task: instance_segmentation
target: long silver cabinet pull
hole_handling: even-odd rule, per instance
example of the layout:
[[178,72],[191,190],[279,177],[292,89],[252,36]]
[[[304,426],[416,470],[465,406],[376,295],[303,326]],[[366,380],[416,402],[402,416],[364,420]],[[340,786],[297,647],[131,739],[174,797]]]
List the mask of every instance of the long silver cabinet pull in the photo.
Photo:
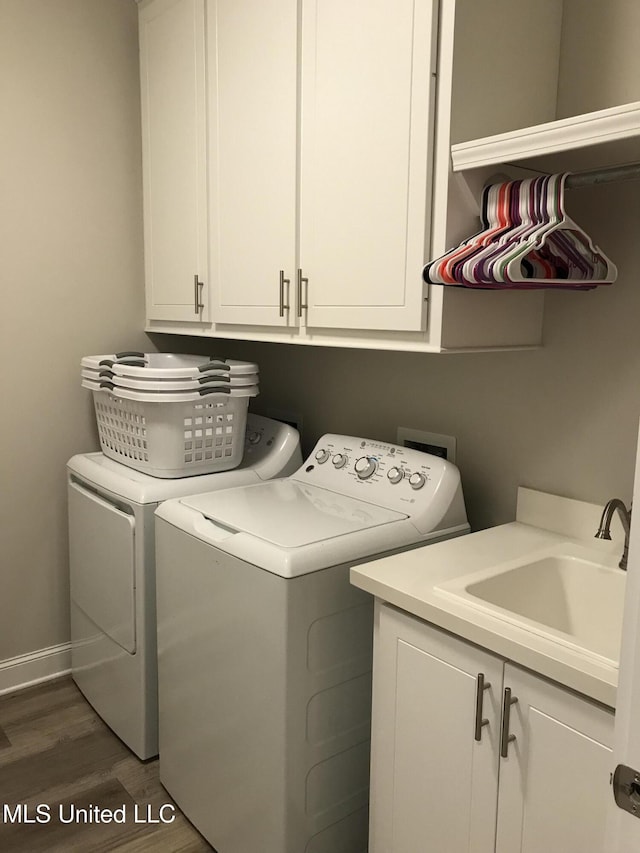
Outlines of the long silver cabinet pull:
[[475,719],[474,736],[476,741],[480,742],[482,737],[482,728],[489,724],[489,720],[483,717],[483,709],[484,691],[491,687],[491,683],[485,681],[485,677],[483,673],[479,673],[476,678],[476,704]]
[[201,290],[205,284],[199,280],[198,274],[194,274],[194,305],[195,315],[199,314],[200,310],[204,308],[204,305],[201,301]]
[[308,305],[305,301],[303,304],[303,283],[306,287],[308,292],[308,285],[309,279],[302,276],[302,269],[297,269],[297,315],[300,319],[303,315],[303,309],[308,309]]
[[289,310],[290,306],[288,303],[285,303],[285,283],[289,287],[290,279],[285,278],[284,270],[280,270],[279,275],[279,317],[285,317],[285,310]]
[[501,746],[500,751],[501,758],[508,758],[508,748],[510,743],[516,740],[515,734],[509,734],[510,724],[510,718],[511,706],[518,703],[518,698],[511,695],[511,688],[504,688],[502,715]]

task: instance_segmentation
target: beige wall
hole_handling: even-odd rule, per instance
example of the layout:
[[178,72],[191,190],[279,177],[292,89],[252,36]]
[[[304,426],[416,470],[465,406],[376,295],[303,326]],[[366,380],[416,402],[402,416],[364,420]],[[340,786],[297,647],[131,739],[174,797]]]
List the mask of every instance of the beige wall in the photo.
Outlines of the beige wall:
[[2,403],[0,439],[0,660],[69,640],[65,462],[74,453],[97,448],[89,394],[78,386],[80,356],[148,342],[143,332],[142,220],[137,41],[137,8],[131,0],[0,0],[0,279],[2,299],[0,318],[0,360]]
[[564,0],[557,108],[557,118],[563,118],[640,100],[640,76],[638,72],[638,49],[640,42],[640,3],[635,0]]
[[[216,351],[257,360],[260,366],[262,391],[253,408],[261,412],[272,408],[302,413],[304,420],[304,444],[307,451],[324,431],[335,431],[393,441],[399,425],[455,435],[470,519],[475,529],[514,519],[517,484],[602,504],[614,494],[630,501],[640,405],[640,202],[639,183],[573,191],[568,209],[621,268],[618,283],[589,292],[546,294],[545,347],[536,351],[442,355],[405,354],[219,341]],[[176,346],[183,351],[212,351],[210,343],[184,338],[180,343],[160,335],[153,337],[160,347]]]

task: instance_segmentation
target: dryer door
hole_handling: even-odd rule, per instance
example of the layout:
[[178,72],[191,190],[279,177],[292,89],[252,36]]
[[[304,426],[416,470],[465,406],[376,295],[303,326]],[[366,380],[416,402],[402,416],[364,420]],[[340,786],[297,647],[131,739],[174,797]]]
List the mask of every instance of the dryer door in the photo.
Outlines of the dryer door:
[[102,497],[74,482],[69,482],[69,517],[71,598],[98,627],[130,654],[136,651],[135,610],[135,519]]

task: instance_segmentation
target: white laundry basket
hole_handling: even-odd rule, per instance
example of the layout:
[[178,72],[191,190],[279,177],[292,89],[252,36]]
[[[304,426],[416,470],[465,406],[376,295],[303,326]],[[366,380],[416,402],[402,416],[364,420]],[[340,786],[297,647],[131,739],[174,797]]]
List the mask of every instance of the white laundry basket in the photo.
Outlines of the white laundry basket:
[[258,394],[257,386],[230,389],[225,392],[178,393],[161,395],[121,389],[95,388],[99,384],[83,380],[83,385],[92,389],[101,448],[105,455],[129,467],[159,478],[175,478],[233,469],[241,463],[243,456],[249,398]]

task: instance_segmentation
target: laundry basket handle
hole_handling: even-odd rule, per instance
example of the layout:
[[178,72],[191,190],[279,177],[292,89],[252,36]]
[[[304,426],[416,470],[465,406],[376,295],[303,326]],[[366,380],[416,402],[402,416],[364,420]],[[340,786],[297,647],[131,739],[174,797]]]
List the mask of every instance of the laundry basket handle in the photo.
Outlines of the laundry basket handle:
[[199,366],[198,369],[199,372],[205,372],[213,369],[217,369],[229,371],[231,367],[223,360],[212,360],[208,362]]
[[197,381],[201,384],[205,384],[214,382],[217,383],[231,383],[231,377],[227,375],[225,376],[216,376],[213,378],[209,376],[205,376],[199,377]]
[[202,387],[198,389],[198,393],[202,396],[210,394],[230,394],[231,390],[229,387],[220,388]]

